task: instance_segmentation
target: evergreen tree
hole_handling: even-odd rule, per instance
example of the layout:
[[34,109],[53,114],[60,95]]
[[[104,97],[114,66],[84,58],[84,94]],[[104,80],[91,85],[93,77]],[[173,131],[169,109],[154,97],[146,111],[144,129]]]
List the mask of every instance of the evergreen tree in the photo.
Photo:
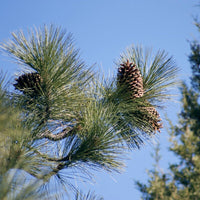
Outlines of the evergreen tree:
[[[169,93],[166,89],[175,83],[174,79],[177,69],[172,59],[164,51],[158,52],[154,58],[147,51],[144,55],[142,48],[129,48],[126,53],[122,54],[117,64],[118,74],[111,80],[103,80],[94,74],[92,69],[88,67],[80,58],[78,50],[74,47],[71,35],[54,26],[46,26],[30,31],[27,37],[22,31],[12,34],[12,39],[1,45],[1,49],[24,67],[13,84],[15,90],[9,91],[2,90],[5,95],[1,100],[3,107],[5,103],[10,105],[2,108],[1,117],[5,114],[6,118],[2,117],[0,134],[1,140],[1,157],[4,163],[0,167],[0,184],[2,199],[17,199],[18,194],[20,199],[27,199],[32,197],[26,195],[26,190],[35,199],[34,195],[43,196],[43,199],[61,199],[71,194],[70,190],[74,190],[74,199],[98,199],[93,193],[83,194],[73,184],[73,179],[80,177],[90,178],[92,169],[102,169],[106,171],[115,171],[120,172],[124,165],[123,161],[127,151],[139,146],[154,135],[162,128],[161,120],[156,108],[161,106],[162,101],[168,98]],[[16,175],[8,183],[3,180],[14,174]]]
[[[200,199],[200,104],[199,102],[200,94],[200,44],[196,41],[191,42],[191,53],[189,57],[190,62],[192,67],[192,88],[188,88],[188,86],[183,82],[181,91],[182,95],[182,110],[179,116],[179,125],[171,126],[171,139],[170,137],[171,145],[170,150],[176,155],[179,160],[179,162],[175,164],[170,164],[169,168],[171,172],[167,173],[162,173],[158,169],[151,171],[149,179],[147,184],[143,184],[137,181],[137,185],[142,194],[143,199],[155,199],[174,200],[179,199],[190,200],[196,200]],[[200,32],[200,24],[197,23],[197,26]]]

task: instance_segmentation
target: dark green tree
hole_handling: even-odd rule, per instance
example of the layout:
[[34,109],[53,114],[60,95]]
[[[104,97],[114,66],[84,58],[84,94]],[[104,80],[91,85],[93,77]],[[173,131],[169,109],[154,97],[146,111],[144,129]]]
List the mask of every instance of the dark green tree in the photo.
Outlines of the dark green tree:
[[[199,102],[200,94],[200,43],[196,41],[190,43],[191,48],[191,52],[189,56],[189,60],[191,64],[192,70],[192,74],[191,83],[192,87],[190,88],[183,82],[181,91],[182,97],[182,110],[179,116],[179,124],[175,126],[171,125],[171,136],[170,140],[171,142],[170,149],[176,156],[179,160],[177,163],[169,165],[170,173],[162,173],[157,169],[151,171],[149,179],[147,184],[143,184],[137,181],[137,185],[142,194],[142,198],[148,200],[152,199],[176,200],[181,199],[190,200],[196,200],[200,199],[200,104]],[[198,29],[200,33],[200,24],[197,23]]]
[[[1,159],[4,163],[0,167],[0,184],[2,199],[26,199],[30,198],[24,191],[34,195],[42,195],[44,199],[61,199],[71,194],[74,189],[75,199],[93,199],[98,198],[92,193],[84,194],[72,184],[74,179],[80,177],[90,178],[92,170],[102,169],[106,171],[120,172],[124,165],[124,156],[132,149],[140,146],[158,132],[162,127],[161,119],[156,108],[161,106],[162,101],[168,99],[168,92],[167,88],[175,83],[174,78],[177,72],[173,59],[164,52],[159,51],[154,57],[148,52],[143,53],[142,48],[129,48],[127,52],[122,54],[117,64],[118,72],[111,81],[99,78],[80,58],[78,50],[74,47],[71,35],[54,26],[44,26],[38,29],[28,31],[28,36],[21,31],[12,35],[12,39],[5,43],[1,44],[2,51],[12,57],[14,61],[23,66],[22,70],[13,83],[14,89],[10,91],[2,90],[5,95],[1,98],[2,106],[1,117],[5,114],[6,118],[1,118],[0,125],[1,153]],[[8,176],[16,175],[8,183],[4,181]],[[23,181],[22,177],[27,177]],[[4,106],[5,102],[8,106]]]

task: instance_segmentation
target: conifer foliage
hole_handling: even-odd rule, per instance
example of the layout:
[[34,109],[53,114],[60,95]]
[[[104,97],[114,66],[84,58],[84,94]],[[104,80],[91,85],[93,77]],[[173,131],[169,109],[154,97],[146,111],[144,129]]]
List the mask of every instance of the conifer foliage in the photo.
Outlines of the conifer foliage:
[[[159,52],[153,57],[144,56],[142,48],[130,48],[128,54],[123,54],[120,60],[118,75],[111,80],[102,80],[94,75],[92,68],[88,67],[80,58],[79,52],[73,45],[72,35],[65,32],[58,27],[46,25],[38,29],[30,30],[28,36],[21,31],[12,35],[12,39],[5,43],[1,44],[1,50],[23,66],[21,73],[17,76],[13,85],[15,90],[5,92],[7,100],[3,98],[0,100],[7,102],[12,108],[18,109],[16,123],[20,123],[21,131],[27,134],[6,135],[12,142],[8,144],[5,139],[0,147],[3,148],[5,165],[0,165],[0,185],[2,198],[13,199],[27,199],[19,195],[31,194],[42,195],[44,199],[61,199],[69,195],[74,191],[74,199],[98,199],[96,195],[90,192],[84,196],[73,183],[74,178],[83,177],[90,178],[93,169],[101,169],[111,172],[120,172],[124,165],[124,159],[127,153],[127,149],[132,150],[151,138],[161,127],[159,115],[156,109],[170,92],[165,89],[173,85],[177,70],[173,60],[164,52]],[[8,175],[12,176],[12,169],[15,169],[15,178],[6,184],[3,180]],[[22,176],[34,181],[24,181],[24,185],[18,183]],[[0,135],[2,139],[2,133],[11,130],[3,129],[1,125]],[[15,132],[15,125],[11,127]],[[11,120],[14,125],[16,120]],[[16,192],[12,193],[14,187]],[[14,156],[20,153],[18,157]]]

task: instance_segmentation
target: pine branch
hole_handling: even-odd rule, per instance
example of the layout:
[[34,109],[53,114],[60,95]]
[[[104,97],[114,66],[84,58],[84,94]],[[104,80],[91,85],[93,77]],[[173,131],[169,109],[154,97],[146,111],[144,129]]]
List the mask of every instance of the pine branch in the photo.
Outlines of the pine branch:
[[[13,33],[13,39],[4,44],[0,45],[0,48],[24,66],[26,70],[22,72],[23,74],[16,79],[15,88],[19,92],[15,101],[22,109],[20,112],[20,116],[24,117],[25,125],[31,129],[27,133],[27,138],[29,138],[31,130],[34,130],[30,138],[31,142],[27,139],[19,146],[26,150],[24,155],[22,164],[17,168],[22,169],[37,178],[47,182],[54,176],[60,177],[60,171],[64,169],[78,168],[82,170],[94,168],[120,172],[125,158],[127,147],[140,147],[145,139],[153,134],[153,130],[159,130],[158,121],[159,123],[158,114],[154,107],[157,100],[167,97],[166,88],[174,83],[173,79],[177,73],[172,59],[167,57],[164,52],[160,52],[152,59],[147,56],[143,56],[142,49],[130,49],[127,55],[123,56],[119,66],[118,82],[121,83],[120,88],[116,83],[116,76],[112,85],[101,83],[97,77],[97,80],[83,62],[79,59],[79,51],[75,49],[72,41],[71,34],[67,35],[58,28],[45,26],[40,29],[29,32],[29,37],[26,38],[24,32]],[[128,89],[131,90],[131,95],[127,94],[127,90],[124,90],[125,83],[128,83]],[[18,141],[15,137],[17,128],[13,128],[13,142]],[[7,141],[7,132],[5,132],[5,145]],[[152,63],[148,70],[149,63]]]
[[48,161],[56,162],[60,162],[64,161],[71,160],[69,155],[66,156],[62,158],[56,158],[50,157],[46,154],[41,153],[41,152],[36,149],[34,149],[34,152],[40,156],[42,158],[46,159]]
[[77,128],[73,127],[68,127],[64,129],[60,132],[56,134],[53,134],[51,131],[47,130],[36,137],[39,139],[46,138],[53,141],[58,141],[63,139],[75,132],[75,129]]
[[[35,177],[39,179],[41,179],[45,181],[47,181],[54,175],[55,175],[61,170],[65,168],[71,164],[72,162],[72,161],[69,155],[66,156],[62,158],[49,157],[47,154],[44,154],[39,151],[36,149],[34,149],[34,152],[42,158],[46,160],[47,161],[54,162],[55,164],[54,168],[52,165],[51,171],[49,173],[41,174],[35,174],[28,171],[28,173]],[[67,164],[66,161],[69,161]]]

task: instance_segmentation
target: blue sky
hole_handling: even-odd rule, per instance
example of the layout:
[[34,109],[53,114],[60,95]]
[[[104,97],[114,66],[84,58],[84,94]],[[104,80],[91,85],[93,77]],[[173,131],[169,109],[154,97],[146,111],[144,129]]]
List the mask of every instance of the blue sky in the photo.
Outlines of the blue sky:
[[[198,35],[195,27],[193,23],[193,17],[196,17],[199,12],[199,8],[195,6],[199,1],[193,0],[100,0],[60,0],[56,1],[50,0],[33,0],[35,1],[19,0],[15,1],[8,0],[0,2],[0,42],[4,42],[10,37],[10,33],[21,29],[25,30],[34,26],[38,27],[44,24],[54,24],[60,26],[73,34],[76,46],[80,48],[80,52],[83,59],[89,66],[95,64],[95,70],[108,75],[116,70],[114,63],[125,49],[133,44],[152,48],[156,51],[160,49],[164,50],[174,57],[178,66],[181,70],[179,76],[183,80],[189,80],[190,73],[190,67],[187,56],[190,52],[188,40],[195,39]],[[121,200],[126,199],[139,200],[140,194],[136,189],[133,180],[144,180],[147,178],[145,170],[152,168],[152,159],[149,154],[153,149],[153,144],[148,144],[140,150],[136,150],[130,154],[130,161],[127,162],[127,167],[124,173],[120,175],[115,174],[95,173],[96,177],[96,183],[91,186],[84,184],[82,186],[83,190],[90,188],[98,194],[103,196],[105,200]],[[168,144],[167,140],[168,136],[164,130],[158,138],[161,143],[163,157],[160,165],[165,168],[167,163],[171,161],[172,155],[167,153],[167,149]],[[7,71],[10,76],[20,69],[16,64],[10,62],[9,58],[0,54],[0,70]],[[177,112],[179,107],[177,103],[171,103],[166,111],[170,114],[170,118],[175,121]]]

